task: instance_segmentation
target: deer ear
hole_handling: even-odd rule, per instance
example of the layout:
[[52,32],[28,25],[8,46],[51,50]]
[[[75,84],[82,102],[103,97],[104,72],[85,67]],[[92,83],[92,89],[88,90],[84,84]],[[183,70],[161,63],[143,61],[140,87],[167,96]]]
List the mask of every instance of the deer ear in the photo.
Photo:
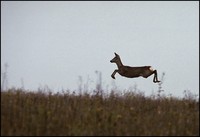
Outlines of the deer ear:
[[117,56],[119,55],[117,53],[113,53]]

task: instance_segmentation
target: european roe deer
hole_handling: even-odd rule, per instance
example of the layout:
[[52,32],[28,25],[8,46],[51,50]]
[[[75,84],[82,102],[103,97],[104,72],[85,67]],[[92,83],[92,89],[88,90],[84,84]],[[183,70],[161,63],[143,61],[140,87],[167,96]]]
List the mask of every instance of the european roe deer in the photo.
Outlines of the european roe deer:
[[112,63],[116,63],[116,64],[118,68],[119,69],[114,70],[114,71],[111,76],[114,80],[115,79],[115,75],[117,72],[122,76],[130,78],[133,78],[141,76],[145,78],[146,78],[152,75],[153,73],[154,75],[153,82],[156,83],[156,82],[160,82],[157,77],[157,70],[155,70],[150,66],[133,67],[128,66],[124,66],[121,61],[120,56],[114,52],[115,56],[112,60],[109,61]]

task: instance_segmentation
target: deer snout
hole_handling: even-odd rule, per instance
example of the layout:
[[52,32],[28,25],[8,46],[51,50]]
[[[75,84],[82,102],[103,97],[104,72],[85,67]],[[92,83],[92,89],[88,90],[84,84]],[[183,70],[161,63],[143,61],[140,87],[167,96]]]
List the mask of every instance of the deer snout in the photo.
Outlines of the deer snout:
[[110,60],[111,63],[114,63],[112,62],[114,61]]

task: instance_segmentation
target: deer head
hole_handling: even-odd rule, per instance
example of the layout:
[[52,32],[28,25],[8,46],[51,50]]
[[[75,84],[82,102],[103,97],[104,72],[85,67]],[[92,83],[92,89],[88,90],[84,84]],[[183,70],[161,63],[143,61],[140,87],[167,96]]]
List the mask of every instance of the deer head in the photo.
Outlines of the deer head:
[[112,63],[116,63],[120,62],[120,57],[117,53],[113,53],[115,54],[115,57],[111,60],[109,61]]

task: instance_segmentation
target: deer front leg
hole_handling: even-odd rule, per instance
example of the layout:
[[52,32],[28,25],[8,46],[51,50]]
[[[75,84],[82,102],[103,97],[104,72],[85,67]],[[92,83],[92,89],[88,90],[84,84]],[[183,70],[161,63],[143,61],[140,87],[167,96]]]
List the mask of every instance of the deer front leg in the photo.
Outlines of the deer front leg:
[[115,78],[115,74],[119,71],[117,69],[115,70],[114,71],[111,76],[114,80]]

